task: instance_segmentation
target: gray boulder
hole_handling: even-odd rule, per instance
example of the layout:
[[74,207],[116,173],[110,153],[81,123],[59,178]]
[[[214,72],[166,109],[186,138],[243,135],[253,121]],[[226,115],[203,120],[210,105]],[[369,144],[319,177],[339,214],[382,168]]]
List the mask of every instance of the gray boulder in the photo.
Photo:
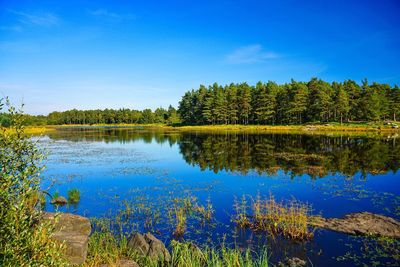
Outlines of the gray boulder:
[[169,262],[171,259],[170,253],[166,248],[163,242],[158,239],[151,234],[147,233],[143,235],[139,233],[134,233],[131,237],[128,242],[128,247],[129,247],[146,256],[148,256],[154,259],[160,259]]
[[64,242],[66,248],[65,255],[71,264],[76,265],[82,264],[86,259],[87,255],[88,243],[88,239],[91,232],[91,225],[89,219],[84,217],[67,213],[56,213],[44,212],[41,218],[43,222],[50,221],[54,226],[54,234],[52,238],[60,242]]
[[329,229],[334,231],[356,235],[367,235],[382,236],[389,237],[400,238],[400,222],[392,218],[385,216],[377,214],[366,212],[361,212],[359,213],[353,213],[345,215],[343,218],[324,218],[316,216],[311,217],[311,225],[321,228]]

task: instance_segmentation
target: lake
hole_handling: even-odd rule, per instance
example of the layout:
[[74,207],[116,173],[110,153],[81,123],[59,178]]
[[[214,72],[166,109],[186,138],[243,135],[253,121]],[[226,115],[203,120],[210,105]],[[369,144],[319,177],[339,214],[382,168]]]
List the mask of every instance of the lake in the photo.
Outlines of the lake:
[[[361,136],[302,134],[276,134],[181,132],[172,130],[164,131],[150,129],[91,127],[62,128],[38,138],[39,145],[46,149],[48,154],[42,188],[51,187],[50,192],[66,196],[69,189],[78,188],[81,193],[81,201],[76,205],[68,205],[57,209],[90,217],[114,219],[117,215],[124,223],[123,229],[127,234],[132,231],[150,231],[167,243],[174,237],[174,218],[172,206],[181,203],[209,208],[213,213],[211,220],[205,220],[196,215],[188,216],[185,226],[185,233],[179,239],[192,240],[199,245],[218,245],[235,246],[245,249],[250,248],[255,254],[266,246],[272,263],[276,263],[285,256],[298,257],[307,261],[310,266],[356,266],[364,263],[368,265],[396,265],[396,259],[383,253],[390,250],[390,246],[379,250],[376,240],[317,229],[312,239],[307,241],[292,241],[277,235],[237,228],[233,219],[236,211],[235,206],[244,198],[249,205],[258,197],[268,197],[272,195],[279,201],[295,200],[312,207],[312,213],[328,217],[339,217],[352,212],[368,211],[400,219],[400,141],[396,136]],[[55,210],[54,206],[47,204],[46,210]],[[118,225],[111,222],[111,227]]]

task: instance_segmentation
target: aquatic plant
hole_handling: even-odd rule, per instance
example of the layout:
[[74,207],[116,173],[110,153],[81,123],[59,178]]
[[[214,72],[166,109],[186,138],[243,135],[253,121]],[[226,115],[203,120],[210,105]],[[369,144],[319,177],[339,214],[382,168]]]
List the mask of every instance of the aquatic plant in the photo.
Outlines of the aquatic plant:
[[212,203],[210,198],[207,198],[207,201],[206,206],[200,205],[196,205],[195,207],[195,211],[197,211],[201,216],[204,222],[205,221],[211,221],[212,218],[215,211],[214,211]]
[[55,191],[52,196],[53,199],[57,199],[60,195],[58,191]]
[[388,237],[366,236],[368,237],[353,236],[349,236],[348,239],[352,241],[353,245],[345,244],[344,245],[351,250],[348,250],[344,255],[336,257],[337,262],[348,261],[352,262],[357,266],[399,266],[400,258],[400,240],[398,239]]
[[286,203],[276,201],[273,195],[271,193],[269,197],[263,200],[259,196],[253,204],[253,211],[256,216],[254,216],[253,228],[257,230],[269,231],[275,233],[280,233],[289,238],[297,240],[305,240],[311,238],[314,234],[310,230],[308,224],[308,218],[310,214],[310,209],[309,205],[300,202],[294,199],[291,200]]
[[252,215],[248,213],[247,199],[244,195],[239,203],[236,199],[234,206],[236,213],[234,221],[240,228],[244,228],[248,227],[255,231],[266,231],[273,234],[281,234],[285,237],[296,240],[306,240],[312,237],[314,232],[310,231],[308,219],[312,209],[306,204],[300,202],[293,199],[286,203],[276,201],[273,195],[271,193],[268,198],[262,199],[260,195],[257,195],[251,206]]
[[238,201],[235,197],[234,203],[235,215],[234,222],[241,228],[245,228],[250,226],[251,224],[248,214],[248,206],[246,196],[243,195],[240,201]]
[[171,266],[182,267],[196,267],[215,266],[242,267],[246,266],[251,267],[251,266],[258,267],[268,267],[268,256],[265,248],[260,255],[252,255],[249,250],[243,252],[235,248],[226,248],[223,243],[220,248],[210,247],[206,247],[202,249],[190,242],[184,242],[172,241],[171,244],[172,250],[171,257],[172,255]]
[[75,204],[79,202],[80,200],[80,191],[77,189],[76,188],[68,190],[67,194],[68,196],[68,202],[71,204]]
[[97,227],[89,240],[87,260],[82,266],[87,267],[98,266],[103,264],[107,264],[111,266],[116,266],[119,261],[123,259],[131,259],[137,262],[141,266],[168,267],[166,266],[183,267],[197,267],[216,266],[252,267],[268,267],[268,256],[265,248],[259,255],[253,254],[248,250],[244,252],[236,248],[229,248],[225,247],[224,243],[218,247],[206,247],[202,248],[197,246],[191,242],[183,242],[172,240],[170,245],[171,257],[171,262],[161,262],[156,259],[153,259],[147,256],[141,255],[134,251],[127,245],[128,243],[126,236],[119,233],[112,233],[108,228],[108,222],[101,220],[95,220]]

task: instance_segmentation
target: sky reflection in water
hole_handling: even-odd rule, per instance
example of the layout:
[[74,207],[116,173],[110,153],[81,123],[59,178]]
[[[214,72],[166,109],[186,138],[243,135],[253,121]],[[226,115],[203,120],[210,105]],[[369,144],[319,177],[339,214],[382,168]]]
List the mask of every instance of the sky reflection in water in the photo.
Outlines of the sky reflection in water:
[[[273,260],[286,254],[312,260],[314,266],[334,266],[338,264],[333,258],[344,254],[348,251],[347,242],[357,247],[358,242],[344,235],[327,231],[317,231],[314,240],[305,244],[294,243],[277,237],[274,241],[264,233],[256,234],[246,231],[236,231],[231,219],[234,200],[245,194],[249,197],[268,196],[271,192],[278,200],[294,198],[311,205],[314,213],[329,217],[339,217],[351,212],[368,211],[387,215],[399,219],[400,189],[399,175],[397,171],[400,166],[400,141],[393,136],[367,138],[363,137],[275,134],[182,133],[153,131],[133,129],[90,129],[77,128],[58,131],[40,139],[40,144],[48,149],[49,154],[43,187],[49,185],[51,179],[56,179],[51,191],[59,191],[60,195],[66,195],[67,189],[78,188],[81,192],[81,202],[76,206],[61,207],[60,211],[67,211],[92,217],[110,216],[122,208],[122,200],[136,201],[140,198],[147,206],[158,208],[172,198],[190,196],[198,198],[198,202],[204,204],[210,199],[215,210],[215,224],[202,228],[194,221],[183,238],[203,243],[219,243],[225,234],[227,241],[256,250],[267,243]],[[164,219],[152,228],[167,242],[171,237],[171,228]],[[132,228],[144,231],[142,223],[134,222]],[[354,265],[354,261],[343,261],[341,265]],[[47,210],[54,209],[48,205]],[[161,212],[160,216],[167,216]]]

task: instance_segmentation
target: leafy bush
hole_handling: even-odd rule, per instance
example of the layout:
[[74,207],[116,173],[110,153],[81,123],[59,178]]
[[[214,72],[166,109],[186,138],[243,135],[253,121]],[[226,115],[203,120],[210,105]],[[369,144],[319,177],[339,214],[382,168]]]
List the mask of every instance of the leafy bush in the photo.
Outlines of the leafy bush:
[[40,203],[40,193],[39,189],[40,179],[39,175],[43,169],[42,162],[44,158],[44,152],[38,148],[36,144],[24,134],[23,120],[24,116],[21,110],[16,110],[7,99],[6,101],[0,100],[0,112],[6,107],[11,121],[9,130],[0,126],[0,204],[0,266],[65,266],[66,264],[62,254],[63,245],[55,242],[51,240],[52,225],[45,223],[39,223],[41,212],[38,206]]

